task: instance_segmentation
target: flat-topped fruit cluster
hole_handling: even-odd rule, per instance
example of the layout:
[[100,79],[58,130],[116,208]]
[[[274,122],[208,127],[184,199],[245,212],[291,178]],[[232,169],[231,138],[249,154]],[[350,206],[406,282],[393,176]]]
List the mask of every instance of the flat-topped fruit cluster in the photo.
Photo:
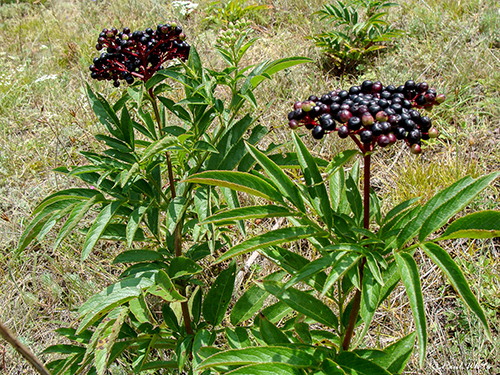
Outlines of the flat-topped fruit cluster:
[[290,128],[294,129],[300,126],[304,126],[312,131],[313,138],[322,139],[324,135],[336,130],[340,138],[351,137],[366,151],[371,151],[375,145],[383,147],[393,144],[398,140],[404,140],[411,148],[412,153],[417,154],[421,152],[421,140],[438,137],[438,130],[432,126],[431,120],[427,115],[422,115],[418,109],[429,109],[445,100],[445,95],[439,94],[425,82],[417,83],[411,79],[401,86],[389,85],[385,86],[379,81],[374,82],[367,80],[359,86],[353,86],[348,90],[337,89],[329,92],[319,97],[312,94],[306,101],[299,101],[294,104],[294,110],[288,114]]
[[155,30],[148,28],[143,31],[132,31],[126,26],[120,33],[116,28],[103,29],[97,40],[96,49],[100,51],[104,50],[100,57],[94,58],[93,63],[89,68],[91,72],[91,78],[99,80],[112,80],[117,88],[120,84],[120,80],[124,80],[129,84],[133,84],[135,77],[146,82],[157,71],[162,69],[162,64],[169,60],[176,58],[187,60],[189,53],[190,47],[185,41],[186,37],[181,28],[174,23],[170,24],[159,24]]

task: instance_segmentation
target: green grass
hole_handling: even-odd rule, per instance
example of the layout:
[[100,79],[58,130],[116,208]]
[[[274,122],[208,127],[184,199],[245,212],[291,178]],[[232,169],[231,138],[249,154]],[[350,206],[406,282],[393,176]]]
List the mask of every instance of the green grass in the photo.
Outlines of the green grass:
[[[54,329],[74,323],[76,308],[90,295],[114,279],[119,270],[109,262],[118,250],[104,240],[86,263],[79,263],[81,236],[75,235],[56,251],[52,250],[51,235],[13,262],[11,256],[32,209],[47,194],[70,183],[51,171],[54,167],[82,164],[79,152],[101,146],[91,137],[98,129],[82,88],[89,80],[88,66],[97,52],[93,47],[98,33],[104,27],[141,29],[172,19],[172,10],[167,1],[85,1],[53,0],[38,2],[0,2],[0,13],[0,189],[0,319],[37,353],[47,346],[58,342]],[[375,155],[373,178],[380,195],[392,204],[417,195],[426,199],[437,190],[468,174],[478,176],[500,168],[500,59],[499,8],[493,0],[477,0],[457,2],[440,0],[408,0],[392,10],[389,19],[406,34],[371,60],[360,76],[337,77],[322,69],[321,55],[305,37],[318,32],[322,27],[314,13],[324,4],[319,1],[275,0],[270,9],[257,17],[256,32],[261,39],[246,57],[249,63],[295,55],[309,56],[318,62],[289,69],[257,91],[261,103],[272,101],[270,108],[259,121],[273,130],[265,142],[286,142],[291,140],[286,124],[286,115],[294,101],[356,83],[368,78],[390,83],[401,83],[410,78],[426,81],[448,95],[448,101],[433,112],[432,117],[443,136],[416,159],[404,146]],[[491,320],[495,343],[484,343],[477,324],[442,279],[432,274],[423,282],[430,294],[429,325],[432,329],[426,368],[420,371],[414,360],[407,373],[457,373],[484,374],[484,366],[498,366],[500,251],[498,240],[478,244],[449,244],[448,248],[464,267]],[[208,2],[204,0],[188,19],[178,20],[208,66],[221,66],[221,61],[212,48],[218,29],[203,26]],[[372,332],[374,342],[388,342],[411,328],[404,325],[410,309],[404,300],[393,299],[387,307],[389,312],[383,332]],[[353,146],[330,135],[322,143],[304,137],[312,151],[326,157]],[[6,374],[33,373],[21,358],[8,347],[6,353]],[[500,183],[496,183],[471,206],[498,209]],[[89,82],[105,96],[117,96],[122,91],[107,84]],[[459,365],[470,365],[470,370],[452,370]],[[424,273],[430,266],[423,262]]]

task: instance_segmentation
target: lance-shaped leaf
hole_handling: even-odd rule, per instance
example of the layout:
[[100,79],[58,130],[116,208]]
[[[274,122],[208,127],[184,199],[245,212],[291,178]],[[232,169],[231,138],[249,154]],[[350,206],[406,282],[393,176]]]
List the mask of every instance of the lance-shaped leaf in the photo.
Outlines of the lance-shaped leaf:
[[286,69],[296,65],[310,62],[314,62],[311,58],[295,56],[297,57],[291,57],[279,59],[270,62],[266,64],[264,69],[260,73],[260,74],[251,78],[251,83],[254,88],[258,86],[264,79],[284,69]]
[[83,318],[76,333],[79,334],[86,330],[90,325],[102,317],[102,316],[116,307],[132,299],[141,295],[143,289],[150,287],[154,282],[155,272],[145,272],[121,280],[88,299],[79,309],[79,315]]
[[178,141],[176,137],[170,136],[164,136],[164,137],[152,143],[148,146],[144,152],[140,161],[141,164],[146,162],[153,156],[158,155],[162,151],[174,146],[178,146]]
[[416,262],[410,254],[406,253],[396,253],[395,258],[401,278],[405,287],[409,300],[415,322],[417,334],[419,339],[419,362],[421,367],[423,367],[426,351],[427,339],[426,320],[424,306],[421,283]]
[[139,206],[130,214],[128,223],[127,224],[126,231],[127,244],[130,248],[135,237],[136,233],[140,226],[140,224],[144,217],[149,206]]
[[187,275],[192,275],[197,274],[203,271],[203,268],[191,259],[182,256],[178,256],[171,260],[168,272],[169,275],[172,279]]
[[253,206],[238,208],[231,210],[221,212],[211,216],[200,223],[200,224],[219,223],[217,224],[240,220],[248,220],[260,218],[294,216],[299,214],[289,211],[288,209],[281,206],[273,205],[266,205],[262,206]]
[[386,355],[372,359],[372,362],[377,364],[382,367],[388,371],[392,374],[401,374],[404,370],[409,359],[413,351],[416,335],[415,331],[391,345],[383,349]]
[[226,270],[221,272],[208,292],[203,303],[203,315],[208,322],[215,327],[221,323],[224,317],[227,308],[231,300],[236,274],[236,262],[233,261]]
[[298,159],[303,173],[306,185],[314,207],[329,229],[332,227],[333,221],[331,206],[323,178],[319,172],[318,167],[310,153],[297,134],[293,132],[293,138],[297,152]]
[[257,176],[248,173],[228,171],[207,171],[193,175],[184,181],[186,182],[197,183],[216,186],[225,187],[235,190],[240,191],[269,200],[277,202],[282,202],[282,196],[275,187],[274,187],[263,179]]
[[346,150],[341,152],[334,156],[334,157],[331,161],[326,168],[325,173],[332,175],[336,173],[347,163],[355,156],[361,153],[357,150]]
[[85,241],[82,250],[81,257],[82,262],[89,256],[90,252],[97,242],[110,222],[117,211],[124,202],[125,201],[114,201],[109,204],[103,208],[96,218],[93,224],[87,233]]
[[304,368],[316,365],[316,361],[313,356],[299,349],[285,347],[267,346],[265,347],[255,347],[240,349],[232,349],[217,353],[204,360],[197,368],[198,371],[211,367],[220,366],[244,365],[270,363],[275,364],[278,358],[280,362],[286,364],[299,368]]
[[286,344],[290,343],[290,341],[286,335],[277,327],[271,322],[261,313],[259,321],[259,325],[260,333],[264,341],[269,345]]
[[404,244],[418,233],[420,242],[427,237],[427,236],[447,222],[450,218],[466,206],[470,201],[493,181],[500,173],[500,171],[475,180],[468,176],[460,180],[438,193],[425,204],[415,219],[409,222],[399,235],[397,241],[398,248],[401,248]]
[[88,200],[81,202],[76,206],[75,206],[64,224],[60,230],[57,238],[54,245],[54,249],[56,249],[62,241],[82,220],[91,208],[92,206],[105,200],[101,193]]
[[249,152],[261,166],[265,171],[274,184],[278,187],[279,191],[296,207],[302,212],[305,212],[305,205],[298,189],[292,181],[283,171],[280,167],[252,145],[246,144],[247,149]]
[[348,272],[356,265],[363,256],[357,253],[349,252],[348,253],[344,253],[341,257],[337,259],[330,272],[325,282],[323,287],[322,294],[325,295],[334,284],[344,275]]
[[222,262],[230,258],[258,249],[289,242],[313,236],[326,236],[328,232],[319,231],[309,226],[300,226],[296,227],[282,228],[259,235],[245,241],[235,246],[222,255],[217,261],[216,263]]
[[179,301],[181,302],[186,301],[186,298],[179,293],[175,288],[170,278],[164,271],[160,270],[157,274],[155,278],[155,284],[147,289],[147,293],[155,295],[159,297],[168,302],[175,302]]
[[90,103],[95,114],[101,123],[106,126],[109,132],[116,137],[123,140],[123,134],[120,129],[120,122],[115,112],[106,100],[100,95],[95,95],[89,85],[87,83],[87,92]]
[[259,283],[264,289],[275,296],[290,307],[298,312],[315,320],[320,323],[332,328],[337,329],[338,327],[338,319],[331,309],[314,297],[306,292],[298,290],[293,288],[283,289],[284,284],[276,281],[264,281]]
[[464,238],[489,238],[500,237],[500,211],[482,211],[467,215],[461,218],[456,220],[448,226],[444,234],[440,237],[436,239],[436,241],[445,239]]
[[461,270],[448,253],[443,248],[436,244],[432,243],[420,244],[426,254],[430,257],[433,262],[438,265],[441,270],[447,277],[462,299],[476,316],[478,317],[485,330],[487,336],[491,341],[491,334],[485,314],[479,303],[473,294],[466,279],[465,278]]
[[346,352],[341,353],[336,357],[334,362],[338,364],[344,370],[346,374],[353,375],[393,375],[372,361],[362,358],[352,352]]
[[267,363],[265,364],[256,364],[239,367],[238,369],[228,372],[225,374],[238,375],[273,375],[277,374],[284,375],[305,375],[306,373],[304,370],[287,364],[281,363]]

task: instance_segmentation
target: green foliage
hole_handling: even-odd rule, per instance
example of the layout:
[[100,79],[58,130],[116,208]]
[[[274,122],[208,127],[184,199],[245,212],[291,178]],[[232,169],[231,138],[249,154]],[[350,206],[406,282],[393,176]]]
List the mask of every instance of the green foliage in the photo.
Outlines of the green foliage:
[[391,27],[385,19],[387,15],[385,9],[398,5],[390,1],[362,0],[342,2],[337,0],[337,4],[325,4],[321,10],[316,13],[320,19],[330,25],[332,30],[312,36],[316,46],[322,50],[339,73],[350,73],[363,68],[362,64],[374,52],[386,48],[386,44],[400,35],[401,31]]
[[[140,83],[129,87],[114,105],[87,86],[87,95],[92,108],[107,133],[95,136],[105,145],[103,152],[83,152],[88,164],[70,169],[58,168],[57,172],[80,179],[91,187],[61,190],[44,199],[33,212],[33,219],[24,232],[17,250],[18,255],[36,239],[40,241],[53,228],[59,229],[54,247],[58,247],[77,227],[86,235],[81,251],[81,261],[85,262],[97,243],[103,239],[122,242],[128,248],[116,256],[113,262],[127,265],[117,281],[92,297],[79,308],[79,326],[67,336],[75,344],[57,345],[47,349],[46,353],[60,353],[63,358],[51,362],[47,365],[54,374],[75,374],[83,372],[105,374],[112,363],[119,359],[124,370],[136,373],[147,370],[164,369],[168,372],[191,370],[200,357],[191,358],[203,347],[214,342],[204,334],[210,325],[213,332],[223,321],[232,298],[237,269],[235,261],[220,272],[212,283],[205,285],[198,276],[203,270],[202,266],[223,246],[232,246],[233,237],[226,230],[203,220],[226,207],[241,211],[237,198],[231,190],[199,187],[191,176],[203,176],[211,170],[227,170],[240,169],[240,179],[234,180],[232,176],[221,186],[247,188],[252,195],[261,192],[266,199],[281,199],[278,191],[273,185],[252,174],[244,174],[254,163],[240,165],[249,155],[245,141],[256,145],[268,130],[254,123],[256,118],[251,111],[241,112],[244,107],[259,108],[253,92],[261,83],[279,71],[311,60],[303,58],[286,58],[273,61],[268,60],[254,66],[240,66],[243,56],[256,40],[251,38],[249,29],[237,34],[231,28],[228,34],[237,36],[217,49],[227,66],[221,72],[204,68],[196,50],[192,47],[188,63],[161,70],[145,84]],[[184,98],[175,102],[163,89],[166,80],[178,81],[184,92]],[[227,105],[220,97],[222,87],[228,87],[231,97]],[[271,210],[256,216],[282,215],[284,211]],[[292,238],[304,238],[308,231]],[[169,349],[168,357],[160,353]],[[243,214],[239,220],[249,216]]]
[[[336,157],[325,170],[317,164],[298,136],[294,135],[294,142],[304,180],[291,178],[266,155],[249,144],[248,149],[263,170],[248,175],[270,182],[285,199],[271,199],[276,208],[271,210],[255,207],[255,217],[274,217],[278,207],[285,210],[290,223],[288,227],[258,235],[235,246],[219,257],[218,263],[257,249],[289,275],[285,282],[279,279],[256,281],[258,287],[277,298],[281,304],[291,309],[296,314],[286,315],[283,324],[277,324],[263,311],[257,315],[258,308],[249,310],[248,314],[237,313],[231,323],[236,324],[254,315],[253,328],[248,328],[257,341],[257,347],[294,349],[293,354],[312,355],[314,363],[293,363],[287,356],[277,362],[287,366],[284,373],[358,373],[397,374],[402,372],[410,356],[415,338],[418,337],[421,366],[426,358],[427,330],[423,295],[418,266],[414,257],[416,248],[422,248],[425,253],[443,272],[470,310],[479,318],[488,337],[490,333],[484,311],[473,294],[459,266],[436,242],[442,239],[462,237],[491,238],[497,236],[500,223],[496,210],[473,213],[452,223],[441,237],[428,237],[441,228],[494,180],[499,176],[498,172],[476,179],[466,177],[438,193],[423,206],[418,205],[415,199],[400,204],[383,216],[378,205],[372,207],[370,217],[377,220],[378,231],[374,232],[363,225],[363,193],[358,189],[359,170],[356,166],[347,173],[343,167],[357,152],[345,151]],[[404,285],[415,321],[416,331],[381,351],[356,349],[364,344],[363,339],[372,322],[375,312],[388,297],[401,280]],[[197,369],[201,370],[210,367],[222,373],[234,371],[236,365],[241,373],[257,363],[242,359],[252,350],[246,348],[223,351],[204,360]],[[311,229],[307,236],[317,255],[312,261],[278,245],[295,241],[294,234]],[[239,172],[212,171],[191,176],[193,181],[215,186],[234,177],[242,179]],[[248,306],[249,299],[260,306],[265,296],[253,285],[235,306]],[[232,214],[234,220],[242,218],[241,210],[226,210],[206,220],[221,225],[230,220]],[[317,348],[312,331],[319,324],[332,335],[328,342],[323,340]],[[326,189],[322,171],[330,173],[330,190]],[[260,364],[259,373],[271,370],[271,365]],[[231,188],[248,193],[248,189],[233,183]],[[356,343],[351,343],[353,330],[358,330]],[[251,217],[251,207],[245,207],[244,215]],[[253,361],[267,362],[258,356],[257,350]]]
[[263,24],[263,13],[270,8],[268,5],[259,5],[247,0],[231,0],[225,1],[217,0],[209,3],[206,12],[209,16],[205,17],[203,21],[207,26],[213,24],[217,26],[230,25],[246,19],[251,19]]

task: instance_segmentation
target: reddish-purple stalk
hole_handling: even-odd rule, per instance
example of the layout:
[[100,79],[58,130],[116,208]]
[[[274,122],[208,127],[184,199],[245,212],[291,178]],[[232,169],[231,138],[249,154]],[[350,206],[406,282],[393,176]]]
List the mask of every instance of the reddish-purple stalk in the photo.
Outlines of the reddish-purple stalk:
[[[364,218],[364,228],[369,230],[370,220],[369,222],[370,202],[370,179],[371,157],[371,153],[373,150],[373,143],[362,145],[355,136],[351,136],[363,153],[364,163],[363,192]],[[344,336],[342,344],[342,349],[346,351],[349,349],[357,319],[359,314],[361,298],[361,290],[357,289],[353,298],[353,304]],[[363,277],[363,272],[366,261],[364,257],[359,265],[359,283],[361,287]]]
[[[174,242],[175,256],[178,257],[182,256],[182,232],[181,234],[182,227],[181,220],[176,226],[174,230]],[[173,168],[171,160],[170,154],[167,150],[166,155],[168,177],[172,200],[178,195],[176,195],[175,182],[173,174]],[[183,315],[185,328],[188,335],[192,335],[193,331],[191,325],[191,320],[187,301],[185,302],[181,302],[182,313]],[[158,108],[152,87],[149,91],[152,101],[153,107],[159,128],[160,134],[164,134],[163,133],[161,125],[160,116]],[[185,292],[185,286],[181,281],[181,292],[184,296]]]

